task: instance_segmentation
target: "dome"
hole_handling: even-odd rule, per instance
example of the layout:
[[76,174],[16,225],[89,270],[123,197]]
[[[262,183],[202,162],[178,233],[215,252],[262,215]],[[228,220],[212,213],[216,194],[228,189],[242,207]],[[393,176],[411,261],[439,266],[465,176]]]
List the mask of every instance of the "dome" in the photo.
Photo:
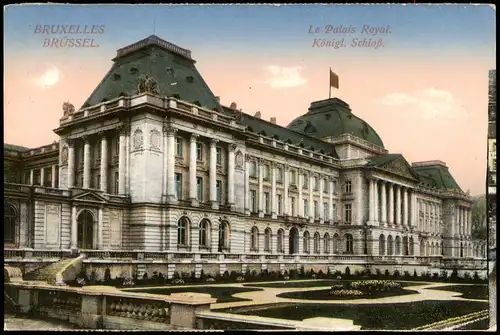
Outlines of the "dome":
[[351,110],[348,104],[337,98],[333,98],[312,103],[307,113],[293,120],[287,127],[288,129],[303,133],[312,137],[323,139],[329,137],[338,137],[347,133],[367,141],[380,147],[384,148],[382,140],[373,128],[363,120],[352,114]]

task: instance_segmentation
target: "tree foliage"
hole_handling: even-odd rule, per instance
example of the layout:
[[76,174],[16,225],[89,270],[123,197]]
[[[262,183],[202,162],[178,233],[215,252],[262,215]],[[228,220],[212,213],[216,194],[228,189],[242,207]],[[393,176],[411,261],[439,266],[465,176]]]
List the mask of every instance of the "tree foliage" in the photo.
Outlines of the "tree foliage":
[[472,206],[472,235],[477,238],[486,239],[487,237],[487,220],[486,199],[486,195],[482,195],[477,197],[474,202]]

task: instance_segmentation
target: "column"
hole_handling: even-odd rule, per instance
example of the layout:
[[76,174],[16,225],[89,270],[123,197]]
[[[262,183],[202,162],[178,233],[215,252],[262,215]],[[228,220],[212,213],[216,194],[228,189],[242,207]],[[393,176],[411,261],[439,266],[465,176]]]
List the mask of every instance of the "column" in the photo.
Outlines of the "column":
[[455,213],[456,221],[456,226],[458,231],[458,235],[461,235],[461,231],[460,218],[460,213],[459,206],[457,206],[456,209],[456,215]]
[[310,173],[309,176],[309,198],[308,202],[309,210],[309,216],[310,220],[314,220],[315,218],[314,206],[313,199],[313,186],[314,188],[313,182],[313,178],[314,178],[312,173]]
[[396,209],[395,222],[397,226],[400,226],[401,224],[401,186],[399,185],[395,185],[396,189],[396,199],[395,203]]
[[374,181],[374,220],[375,224],[379,224],[380,220],[379,205],[379,195],[378,182],[379,182],[376,178]]
[[263,168],[263,164],[264,162],[260,159],[259,158],[258,167],[258,206],[259,216],[262,217],[264,216],[264,206],[263,177],[264,170]]
[[167,172],[166,170],[167,176],[167,202],[172,203],[176,202],[177,198],[176,199],[175,184],[175,134],[177,130],[172,127],[168,127],[167,130]]
[[298,209],[298,216],[300,217],[304,217],[304,211],[303,196],[302,191],[303,193],[303,185],[304,181],[303,178],[304,178],[303,174],[303,170],[299,169],[298,172],[298,182],[299,180],[298,187],[298,205],[297,203]]
[[285,216],[287,216],[291,215],[290,211],[289,210],[289,196],[288,192],[289,182],[289,166],[285,165],[283,169],[284,176],[283,193],[283,212]]
[[388,204],[388,225],[393,225],[395,224],[394,219],[394,193],[393,184],[389,183],[388,186],[389,197]]
[[124,178],[125,184],[124,188],[125,190],[125,194],[129,194],[130,192],[130,141],[130,134],[127,130],[126,136],[125,153],[125,173]]
[[210,189],[210,200],[212,204],[212,209],[218,209],[217,197],[216,184],[217,173],[216,166],[216,146],[219,140],[215,139],[211,139],[210,144],[210,159],[209,157],[210,163],[209,175]]
[[101,142],[101,152],[100,173],[101,178],[100,183],[100,190],[106,193],[107,193],[107,188],[108,180],[107,182],[108,172],[108,150],[107,137],[103,134],[102,133]]
[[[68,170],[67,168],[68,176],[68,188],[70,188],[74,187],[75,173],[74,174],[75,164],[75,144],[74,140],[68,140]],[[31,182],[33,185],[33,174],[31,174]]]
[[325,218],[324,215],[323,197],[324,183],[324,178],[321,176],[319,176],[319,202],[318,206],[319,210],[319,219],[322,220],[326,220],[329,218]]
[[90,170],[91,166],[90,157],[90,145],[88,137],[84,137],[84,157],[83,178],[83,188],[86,189],[90,188]]
[[337,219],[334,217],[333,202],[333,179],[330,177],[327,179],[329,184],[328,191],[328,197],[329,203],[328,201],[329,211],[328,209],[329,216],[328,220],[330,221],[330,224],[334,224],[332,223]]
[[[192,206],[198,206],[198,201],[199,201],[197,193],[196,167],[197,155],[197,142],[198,134],[192,134],[190,140],[190,144],[189,167],[189,197]],[[212,193],[210,188],[210,199],[212,202]],[[210,181],[210,187],[211,185],[211,179]],[[209,167],[212,168],[212,166]]]
[[77,248],[78,234],[77,216],[77,211],[75,206],[72,206],[71,223],[71,249],[75,249]]
[[44,186],[44,168],[42,168],[44,167],[40,168],[40,186]]
[[403,225],[406,227],[408,227],[408,222],[409,222],[408,218],[409,214],[408,199],[408,188],[405,187],[403,195],[404,199],[404,210]]
[[34,183],[34,171],[32,168],[30,171],[30,184],[33,185]]
[[163,195],[166,196],[167,194],[167,179],[168,159],[168,129],[165,125],[163,128],[163,175],[162,173],[163,179]]
[[385,226],[387,226],[387,210],[386,187],[386,183],[382,181],[381,188],[381,223]]
[[101,206],[98,210],[98,222],[97,231],[97,249],[103,249],[103,209]]
[[246,156],[245,177],[245,211],[247,215],[250,215],[251,209],[251,197],[249,183],[250,177],[251,161],[250,161],[248,156]]
[[230,144],[228,148],[228,174],[227,181],[228,185],[227,189],[228,195],[228,203],[232,210],[234,210],[235,201],[234,186],[235,164],[235,155],[236,145],[232,144]]
[[125,129],[121,129],[119,137],[119,191],[119,195],[124,195],[125,193],[125,166],[126,162],[125,158],[126,152],[125,154],[126,148],[126,131]]
[[276,164],[272,163],[271,166],[271,210],[272,218],[277,218],[277,214],[276,187],[276,168],[277,170]]
[[415,227],[417,224],[417,203],[416,196],[414,188],[411,193],[411,210],[410,223],[409,223],[411,227]]
[[51,186],[52,188],[56,188],[56,165],[53,165],[51,168],[51,175],[52,177],[51,182]]
[[471,208],[469,208],[467,212],[468,231],[468,235],[471,236],[472,234],[472,230],[471,213]]
[[374,188],[375,188],[374,184],[374,179],[370,179],[369,182],[369,220],[370,224],[373,224],[375,216],[375,207],[374,201],[375,203]]

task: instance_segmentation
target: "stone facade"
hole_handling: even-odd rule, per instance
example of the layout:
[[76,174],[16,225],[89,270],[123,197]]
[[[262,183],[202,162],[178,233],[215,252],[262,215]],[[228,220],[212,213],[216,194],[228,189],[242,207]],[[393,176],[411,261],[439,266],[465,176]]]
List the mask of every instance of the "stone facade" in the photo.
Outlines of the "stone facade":
[[[221,272],[235,267],[229,259],[237,259],[241,271],[258,263],[258,269],[274,268],[284,271],[289,261],[311,265],[320,262],[326,270],[331,263],[353,264],[382,261],[397,265],[406,257],[414,265],[439,264],[444,260],[481,259],[485,256],[484,242],[471,239],[471,198],[459,190],[431,188],[424,185],[403,157],[374,166],[370,161],[371,157],[387,155],[387,150],[350,135],[311,141],[325,145],[329,142],[339,155],[334,156],[303,145],[252,131],[228,113],[207,109],[173,97],[162,97],[147,92],[131,97],[122,97],[64,115],[56,132],[61,137],[58,144],[18,153],[17,169],[23,170],[15,184],[6,184],[5,199],[6,212],[13,228],[4,246],[11,249],[72,250],[88,255],[114,252],[118,260],[128,251],[163,252],[183,255],[192,261],[190,271],[208,271],[217,263]],[[165,265],[170,275],[175,267]]]

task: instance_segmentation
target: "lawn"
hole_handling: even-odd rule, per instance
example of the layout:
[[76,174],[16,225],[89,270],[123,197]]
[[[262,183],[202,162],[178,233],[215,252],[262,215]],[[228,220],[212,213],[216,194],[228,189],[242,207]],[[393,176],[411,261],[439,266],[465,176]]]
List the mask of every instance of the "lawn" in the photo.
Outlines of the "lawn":
[[[311,280],[302,282],[290,281],[282,281],[278,282],[261,284],[257,283],[253,284],[245,284],[244,286],[264,288],[297,288],[329,286],[355,281],[360,281],[358,280]],[[423,284],[428,284],[423,282],[403,282],[397,281],[402,287],[411,286],[415,286]],[[366,280],[365,278],[361,280]]]
[[477,299],[488,300],[489,296],[488,295],[488,285],[458,285],[454,286],[443,286],[429,289],[436,290],[450,291],[464,294],[460,297],[467,299]]
[[[315,317],[323,317],[347,319],[353,320],[355,325],[360,325],[362,330],[408,330],[443,320],[464,315],[483,310],[488,308],[488,303],[469,301],[419,301],[410,303],[378,304],[364,304],[360,305],[350,304],[312,304],[304,303],[296,304],[275,308],[255,310],[246,309],[242,314],[251,315],[289,320],[302,320]],[[221,312],[238,313],[238,308],[231,309],[218,310]]]
[[373,299],[414,294],[419,294],[418,291],[401,289],[394,289],[390,291],[383,291],[385,292],[376,291],[369,295],[355,296],[336,296],[330,294],[330,289],[324,290],[305,291],[293,292],[288,292],[277,295],[281,298],[297,299],[312,300],[346,300],[369,299]]
[[216,286],[188,286],[190,287],[160,288],[153,288],[148,290],[144,289],[136,290],[126,290],[129,292],[136,292],[158,294],[163,294],[167,295],[173,293],[188,292],[203,293],[210,294],[212,297],[217,299],[217,303],[236,302],[243,301],[247,301],[250,299],[245,299],[232,297],[233,294],[244,292],[260,291],[263,289],[255,288],[238,287]]

